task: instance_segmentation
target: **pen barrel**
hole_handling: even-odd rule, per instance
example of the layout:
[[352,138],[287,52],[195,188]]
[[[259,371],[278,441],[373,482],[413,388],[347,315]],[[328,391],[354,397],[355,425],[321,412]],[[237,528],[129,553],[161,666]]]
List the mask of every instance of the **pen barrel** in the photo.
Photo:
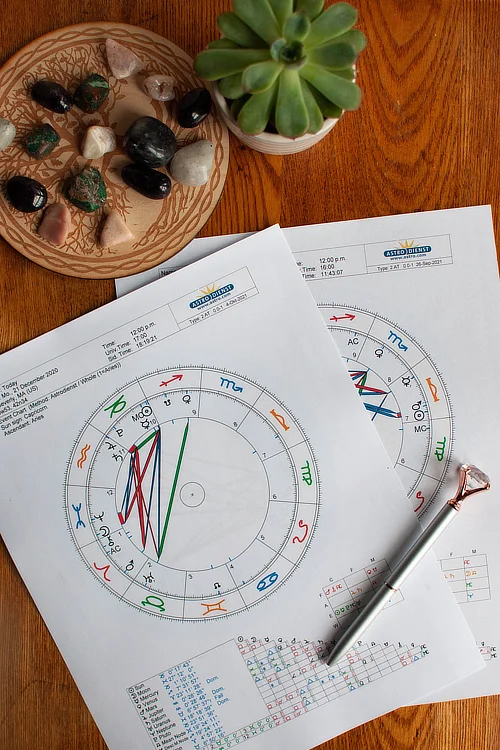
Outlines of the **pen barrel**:
[[392,571],[386,581],[386,585],[390,586],[393,589],[398,589],[429,550],[447,526],[456,516],[458,510],[450,504],[446,503],[435,517],[428,525],[415,542]]

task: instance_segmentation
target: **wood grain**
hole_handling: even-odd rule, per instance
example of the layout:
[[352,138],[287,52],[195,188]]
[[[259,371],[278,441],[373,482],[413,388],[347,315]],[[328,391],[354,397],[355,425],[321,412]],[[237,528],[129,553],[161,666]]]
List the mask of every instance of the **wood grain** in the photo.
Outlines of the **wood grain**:
[[[500,145],[498,81],[500,66],[498,38],[499,0],[352,0],[359,10],[360,26],[370,40],[359,64],[359,82],[364,94],[361,110],[345,115],[327,139],[310,151],[288,157],[270,157],[247,149],[232,140],[230,166],[225,191],[203,235],[255,230],[279,221],[283,226],[491,203],[497,234],[500,214]],[[5,548],[0,544],[0,749],[14,750],[107,750],[105,745]],[[215,15],[230,8],[230,0],[110,0],[104,5],[96,0],[76,3],[71,0],[38,0],[37,5],[3,0],[0,63],[37,36],[68,24],[103,20],[135,24],[161,34],[193,56],[215,35]],[[498,696],[458,702],[403,708],[323,744],[323,750],[455,750],[497,750],[500,746],[500,700]],[[9,349],[113,299],[113,283],[64,277],[32,264],[0,240],[0,352]]]

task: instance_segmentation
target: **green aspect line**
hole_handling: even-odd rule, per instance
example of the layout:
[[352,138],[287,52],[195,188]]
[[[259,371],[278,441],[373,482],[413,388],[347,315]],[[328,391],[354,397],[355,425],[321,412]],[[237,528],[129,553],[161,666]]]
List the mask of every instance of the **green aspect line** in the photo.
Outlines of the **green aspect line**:
[[189,418],[188,420],[183,435],[172,486],[163,530],[158,552],[158,559],[160,558],[163,550],[167,529],[171,513],[175,493],[183,456],[189,428]]
[[144,441],[135,447],[139,450],[147,443],[152,439],[158,434],[158,430],[156,430],[149,436],[143,440]]

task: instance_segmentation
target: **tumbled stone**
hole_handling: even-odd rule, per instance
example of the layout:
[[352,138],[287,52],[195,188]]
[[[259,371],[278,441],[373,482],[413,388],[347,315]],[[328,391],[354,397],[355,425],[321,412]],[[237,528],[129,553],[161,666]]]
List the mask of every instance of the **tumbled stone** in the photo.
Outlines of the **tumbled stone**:
[[148,96],[157,101],[172,101],[175,97],[174,88],[176,81],[174,77],[167,75],[155,74],[146,78],[143,83],[143,89]]
[[36,102],[45,108],[60,114],[65,114],[71,109],[73,102],[71,95],[63,86],[56,82],[48,80],[40,80],[35,83],[31,90],[31,96]]
[[193,128],[197,126],[207,117],[211,110],[212,106],[212,101],[210,93],[206,88],[198,88],[192,90],[183,96],[178,105],[177,118],[180,126],[186,128]]
[[93,73],[87,77],[84,81],[79,84],[74,93],[73,97],[74,103],[78,108],[87,113],[94,113],[100,108],[107,98],[109,94],[109,83],[103,76]]
[[110,38],[106,38],[106,52],[107,60],[113,76],[119,79],[127,78],[137,73],[145,67],[145,63],[142,62],[139,57],[128,48]]
[[169,170],[172,177],[178,182],[187,186],[199,186],[204,184],[209,180],[214,158],[214,146],[209,140],[202,140],[186,146],[177,151],[170,163]]
[[71,214],[68,208],[62,204],[56,203],[47,207],[45,211],[41,222],[38,228],[38,234],[43,238],[52,244],[60,246],[64,244],[68,234],[72,228]]
[[32,213],[41,209],[47,204],[47,193],[46,189],[42,184],[35,180],[25,176],[14,176],[8,180],[6,187],[7,196],[14,207],[21,212]]
[[165,198],[169,195],[171,188],[171,181],[168,175],[148,167],[136,164],[128,164],[122,170],[122,178],[127,185],[146,197],[152,199],[161,199]]
[[99,243],[103,248],[110,248],[128,241],[132,239],[133,235],[118,210],[114,209],[109,212],[101,232]]
[[99,126],[90,126],[87,130],[81,145],[82,155],[87,159],[95,159],[100,158],[106,153],[116,150],[116,138],[114,132],[111,128]]
[[54,149],[60,141],[60,136],[50,124],[44,124],[33,131],[26,136],[24,143],[27,152],[36,159],[41,159],[49,155]]
[[16,129],[14,125],[8,120],[4,118],[0,118],[0,152],[4,150],[9,147],[12,143],[16,135]]
[[105,204],[106,200],[106,187],[99,170],[93,167],[86,167],[80,173],[69,178],[64,187],[64,193],[67,199],[75,206],[88,213],[94,212]]
[[143,116],[135,121],[126,131],[123,141],[123,147],[127,155],[134,161],[144,166],[155,167],[163,166],[169,162],[176,150],[176,137],[170,128],[158,119],[148,116]]

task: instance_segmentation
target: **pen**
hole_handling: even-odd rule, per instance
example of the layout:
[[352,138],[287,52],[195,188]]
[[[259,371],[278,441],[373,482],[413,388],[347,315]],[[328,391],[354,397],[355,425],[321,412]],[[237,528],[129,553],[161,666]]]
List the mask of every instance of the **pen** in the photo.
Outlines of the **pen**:
[[464,464],[459,469],[459,484],[455,496],[446,503],[410,548],[361,612],[342,635],[328,656],[327,664],[330,665],[340,660],[358,640],[391,598],[448,525],[457,514],[465,498],[475,493],[490,489],[490,481],[487,475],[473,465]]

